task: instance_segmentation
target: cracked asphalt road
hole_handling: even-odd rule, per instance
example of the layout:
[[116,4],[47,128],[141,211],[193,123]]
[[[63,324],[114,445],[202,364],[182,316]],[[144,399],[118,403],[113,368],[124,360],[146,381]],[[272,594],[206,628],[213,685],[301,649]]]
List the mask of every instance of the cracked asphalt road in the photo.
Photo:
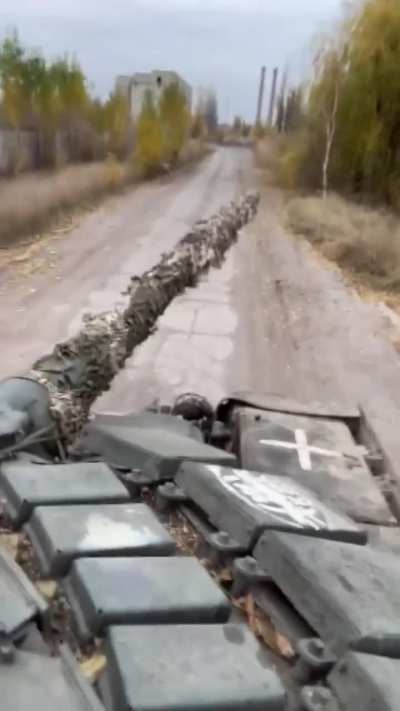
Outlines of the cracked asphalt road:
[[[149,268],[187,232],[196,220],[209,216],[223,205],[237,197],[248,187],[251,174],[252,157],[249,150],[229,148],[217,150],[194,168],[185,169],[172,176],[139,186],[120,196],[108,199],[100,208],[82,218],[74,229],[62,237],[56,236],[44,239],[42,249],[37,258],[49,266],[24,276],[11,267],[0,273],[0,337],[2,348],[0,363],[0,378],[27,369],[35,359],[51,351],[55,343],[69,337],[79,329],[84,313],[107,310],[117,303],[131,276],[140,274]],[[136,406],[134,392],[128,406]]]
[[[241,232],[239,242],[230,251],[222,269],[212,269],[195,289],[189,289],[174,301],[159,320],[157,332],[139,347],[115,380],[112,389],[96,402],[96,411],[125,412],[149,404],[155,397],[167,402],[178,392],[195,390],[207,395],[214,403],[233,389],[254,389],[285,397],[362,406],[386,455],[387,470],[395,477],[400,507],[400,441],[398,437],[400,378],[400,360],[389,338],[389,329],[381,310],[374,304],[364,303],[335,270],[327,267],[306,244],[288,235],[283,226],[282,200],[277,190],[265,189],[257,218]],[[1,342],[0,377],[27,369],[36,358],[49,352],[55,343],[75,333],[85,312],[106,310],[116,304],[131,275],[143,273],[183,236],[196,220],[208,216],[253,185],[257,178],[250,149],[221,147],[196,167],[139,187],[106,201],[102,207],[83,217],[72,231],[61,238],[44,240],[43,253],[49,252],[53,266],[21,278],[11,270],[0,272],[0,336]]]

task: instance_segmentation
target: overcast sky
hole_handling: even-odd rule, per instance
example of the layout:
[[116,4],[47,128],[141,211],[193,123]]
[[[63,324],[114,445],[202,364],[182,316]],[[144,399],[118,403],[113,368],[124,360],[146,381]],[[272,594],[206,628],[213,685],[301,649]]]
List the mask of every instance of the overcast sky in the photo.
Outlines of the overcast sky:
[[221,115],[225,120],[239,114],[249,120],[254,120],[260,66],[265,63],[270,73],[274,65],[284,68],[287,63],[292,83],[305,73],[313,41],[318,34],[329,29],[340,12],[341,0],[109,0],[0,0],[0,35],[16,26],[24,43],[33,48],[39,48],[50,58],[66,52],[77,56],[96,93],[104,97],[111,89],[116,75],[156,69],[175,69],[195,87],[213,85],[218,94]]

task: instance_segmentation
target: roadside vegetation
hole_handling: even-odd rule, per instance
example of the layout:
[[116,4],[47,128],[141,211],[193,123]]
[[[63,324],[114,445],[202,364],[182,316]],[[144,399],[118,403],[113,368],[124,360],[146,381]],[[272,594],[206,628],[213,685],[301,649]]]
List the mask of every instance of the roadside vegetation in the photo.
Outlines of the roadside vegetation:
[[287,205],[287,214],[288,224],[293,233],[303,236],[326,257],[350,273],[360,282],[375,289],[400,292],[400,218],[389,210],[373,208],[350,201],[332,192],[324,199],[319,196],[313,196],[292,198]]
[[11,180],[4,180],[0,185],[0,247],[7,246],[23,235],[36,235],[43,229],[63,222],[65,217],[75,208],[93,204],[102,197],[120,189],[129,182],[130,176],[127,164],[111,158],[105,161],[88,164],[78,164],[67,166],[51,173],[45,171],[23,175]]
[[396,0],[364,0],[347,12],[341,24],[331,36],[323,39],[315,58],[313,79],[310,85],[292,91],[285,101],[282,96],[279,103],[276,131],[273,139],[267,137],[259,144],[257,153],[260,166],[268,164],[271,178],[289,191],[288,220],[293,231],[304,236],[328,257],[363,281],[375,287],[400,291],[400,3]]
[[[0,181],[0,249],[13,243],[16,239],[24,236],[37,235],[43,230],[57,228],[67,220],[75,210],[96,206],[101,199],[139,183],[146,177],[138,164],[127,161],[119,161],[110,155],[106,160],[80,164],[67,165],[61,169],[24,174],[14,178]],[[202,159],[208,152],[208,144],[196,140],[189,139],[181,150],[177,166],[181,168],[192,165]],[[159,175],[161,170],[159,165],[152,175]]]
[[163,164],[172,165],[177,162],[189,134],[191,119],[185,96],[177,84],[173,84],[165,88],[157,107],[150,92],[145,95],[143,106],[137,125],[137,135],[136,158],[139,169],[146,176],[150,176],[158,171]]
[[[155,102],[150,91],[145,98],[141,113],[136,123],[132,119],[128,102],[122,94],[113,91],[105,101],[93,96],[87,79],[77,61],[65,58],[48,61],[38,53],[28,51],[21,43],[16,33],[0,42],[0,130],[13,147],[6,165],[0,163],[0,247],[8,244],[22,235],[32,233],[45,227],[61,214],[88,201],[92,201],[140,180],[157,176],[178,166],[196,161],[207,153],[207,142],[218,124],[215,94],[208,92],[192,117],[184,94],[177,83],[166,87],[159,102]],[[34,158],[28,174],[24,165],[28,148]]]
[[15,149],[8,167],[9,173],[15,175],[21,172],[23,155],[23,137],[28,137],[34,141],[35,153],[32,167],[38,169],[59,167],[68,162],[80,162],[103,159],[110,153],[121,159],[126,158],[131,147],[129,108],[123,96],[112,92],[106,101],[91,96],[88,87],[88,82],[76,60],[64,58],[48,62],[39,53],[26,51],[16,34],[6,38],[0,45],[0,126],[13,132]]

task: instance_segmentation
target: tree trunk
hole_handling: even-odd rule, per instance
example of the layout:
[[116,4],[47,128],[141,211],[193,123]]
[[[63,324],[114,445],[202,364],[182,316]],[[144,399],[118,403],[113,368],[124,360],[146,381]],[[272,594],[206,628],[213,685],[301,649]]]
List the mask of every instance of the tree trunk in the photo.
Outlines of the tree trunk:
[[18,124],[15,129],[16,142],[15,146],[15,160],[13,168],[14,177],[19,174],[21,166],[21,130]]
[[330,162],[333,144],[336,132],[336,121],[338,106],[339,89],[337,81],[335,87],[335,91],[331,115],[327,121],[326,128],[326,146],[323,167],[322,185],[323,191],[323,199],[327,198],[329,187],[329,172]]

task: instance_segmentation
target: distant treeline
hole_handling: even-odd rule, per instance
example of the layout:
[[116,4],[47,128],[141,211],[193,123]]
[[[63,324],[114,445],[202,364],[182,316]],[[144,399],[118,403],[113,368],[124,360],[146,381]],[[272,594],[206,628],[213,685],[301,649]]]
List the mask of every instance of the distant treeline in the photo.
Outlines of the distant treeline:
[[121,93],[114,91],[103,101],[93,96],[86,78],[77,60],[66,57],[49,62],[38,52],[27,51],[16,33],[4,39],[0,46],[0,128],[15,131],[15,154],[10,172],[19,173],[19,142],[22,150],[22,134],[28,130],[36,136],[34,166],[38,168],[51,168],[65,162],[89,161],[104,158],[110,154],[119,159],[133,158],[147,174],[158,168],[162,162],[174,162],[188,138],[205,136],[217,126],[217,108],[215,95],[210,91],[204,96],[193,117],[183,92],[177,83],[166,87],[158,103],[148,91],[136,126],[131,118],[130,107],[126,98]]
[[[123,97],[113,92],[106,101],[93,98],[88,89],[88,83],[77,61],[64,58],[49,62],[36,52],[28,52],[22,45],[16,33],[0,44],[0,81],[1,93],[0,110],[1,124],[18,132],[28,129],[37,132],[36,167],[52,167],[63,157],[70,161],[90,160],[104,156],[109,151],[122,158],[129,148],[129,110]],[[15,171],[18,172],[18,155],[15,155]]]

